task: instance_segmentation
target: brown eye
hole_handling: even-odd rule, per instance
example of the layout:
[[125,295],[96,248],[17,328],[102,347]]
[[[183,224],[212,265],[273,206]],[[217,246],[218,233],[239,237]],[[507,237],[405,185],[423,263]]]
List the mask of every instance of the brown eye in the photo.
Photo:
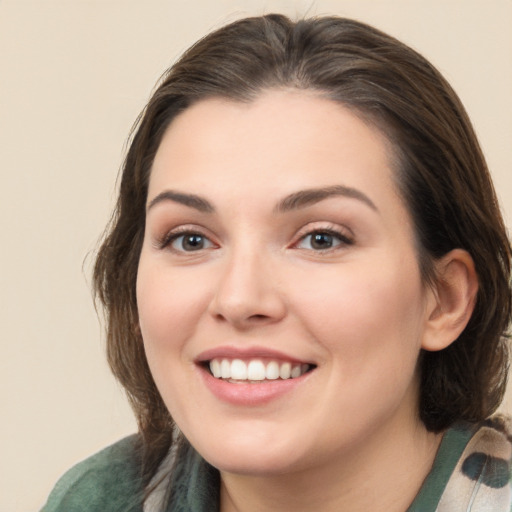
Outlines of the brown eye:
[[327,249],[333,247],[335,242],[334,238],[331,234],[325,233],[315,233],[317,234],[311,235],[311,239],[310,243],[312,248],[318,250]]

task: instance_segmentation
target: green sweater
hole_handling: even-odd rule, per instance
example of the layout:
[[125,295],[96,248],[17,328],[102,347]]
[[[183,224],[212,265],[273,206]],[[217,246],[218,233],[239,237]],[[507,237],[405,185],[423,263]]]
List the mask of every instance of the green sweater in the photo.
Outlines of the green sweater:
[[[432,468],[416,498],[406,512],[433,512],[437,511],[462,512],[511,512],[510,467],[511,445],[506,432],[497,422],[488,421],[480,425],[461,424],[447,431],[444,436]],[[67,472],[55,486],[41,512],[143,512],[144,508],[142,504],[143,490],[139,475],[140,462],[136,448],[136,435],[122,440],[80,463]],[[217,512],[219,508],[219,473],[199,456],[191,447],[180,457],[174,473],[173,501],[158,512]],[[147,507],[146,512],[157,512],[155,508]]]

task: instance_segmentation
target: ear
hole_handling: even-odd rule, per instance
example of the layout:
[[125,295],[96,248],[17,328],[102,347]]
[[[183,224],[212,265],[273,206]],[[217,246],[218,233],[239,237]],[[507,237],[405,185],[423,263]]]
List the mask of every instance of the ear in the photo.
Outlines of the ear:
[[444,349],[459,337],[469,321],[474,309],[478,287],[478,281],[473,260],[467,251],[460,249],[454,249],[440,259],[435,264],[436,277],[435,281],[431,286],[427,309],[427,322],[422,342],[422,348],[429,351],[438,351]]

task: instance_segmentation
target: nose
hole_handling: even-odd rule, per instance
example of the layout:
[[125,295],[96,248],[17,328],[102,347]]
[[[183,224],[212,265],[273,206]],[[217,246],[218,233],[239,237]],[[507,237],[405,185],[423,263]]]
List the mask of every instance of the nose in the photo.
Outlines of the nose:
[[282,288],[278,279],[279,269],[269,256],[246,250],[231,254],[225,261],[225,265],[219,275],[216,290],[210,305],[210,312],[217,321],[226,322],[241,330],[249,329],[256,326],[270,324],[280,321],[286,316],[286,305]]

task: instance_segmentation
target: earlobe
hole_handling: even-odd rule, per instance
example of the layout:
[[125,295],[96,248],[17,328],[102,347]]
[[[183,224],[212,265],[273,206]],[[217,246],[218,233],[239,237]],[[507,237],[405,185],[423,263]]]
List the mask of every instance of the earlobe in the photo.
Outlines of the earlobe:
[[472,258],[467,251],[460,249],[454,249],[448,253],[435,263],[436,271],[436,280],[431,286],[425,329],[422,344],[422,348],[429,351],[438,351],[444,349],[457,339],[468,323],[474,310],[478,288],[478,279]]

